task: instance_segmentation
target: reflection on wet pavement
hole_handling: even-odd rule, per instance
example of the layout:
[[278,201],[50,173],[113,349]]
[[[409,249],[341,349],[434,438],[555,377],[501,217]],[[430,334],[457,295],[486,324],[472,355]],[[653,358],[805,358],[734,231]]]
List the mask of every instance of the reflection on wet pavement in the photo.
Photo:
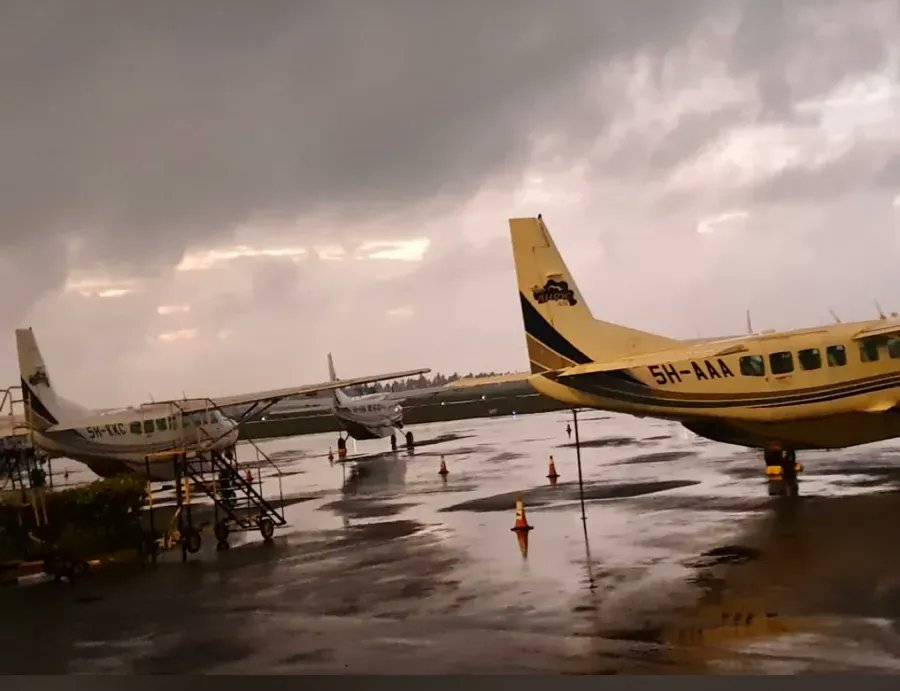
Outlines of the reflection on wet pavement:
[[[579,416],[587,522],[581,520],[575,451],[565,433],[566,414],[546,414],[416,426],[417,449],[390,452],[386,440],[358,443],[358,454],[342,462],[328,462],[329,434],[263,442],[282,471],[289,525],[267,546],[254,533],[235,537],[232,550],[217,553],[211,543],[183,565],[178,554],[167,554],[154,569],[127,565],[94,574],[75,585],[43,584],[0,591],[0,672],[448,673],[453,672],[672,673],[893,672],[900,667],[900,555],[897,445],[883,444],[840,452],[804,453],[799,498],[772,495],[757,453],[701,440],[670,423],[609,415]],[[516,497],[523,498],[532,532],[513,533]],[[555,487],[545,478],[551,454],[560,477]],[[263,479],[270,492],[278,483],[268,472]],[[442,459],[450,473],[438,475]]]

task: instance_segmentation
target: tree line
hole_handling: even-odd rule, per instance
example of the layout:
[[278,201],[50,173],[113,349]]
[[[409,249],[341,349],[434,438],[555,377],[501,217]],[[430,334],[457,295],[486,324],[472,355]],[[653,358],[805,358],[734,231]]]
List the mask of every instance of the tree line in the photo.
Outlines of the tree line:
[[368,393],[378,393],[415,390],[443,386],[449,383],[462,379],[503,376],[513,372],[492,372],[483,372],[462,374],[455,372],[449,376],[439,372],[430,377],[424,375],[388,382],[377,382],[364,387]]

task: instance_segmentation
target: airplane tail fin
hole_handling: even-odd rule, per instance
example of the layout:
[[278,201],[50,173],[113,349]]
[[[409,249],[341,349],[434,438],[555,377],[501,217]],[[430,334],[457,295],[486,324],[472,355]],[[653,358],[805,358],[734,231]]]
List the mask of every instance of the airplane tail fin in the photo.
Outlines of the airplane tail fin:
[[[331,392],[333,404],[334,407],[337,407],[348,404],[349,398],[341,389],[333,389]],[[329,381],[334,382],[338,381],[333,361],[332,354],[328,352]]]
[[515,218],[509,220],[514,259],[528,351],[532,373],[538,373],[597,361],[601,362],[673,346],[678,341],[654,334],[595,319],[579,290],[542,219],[538,218]]
[[59,396],[53,387],[44,361],[32,329],[16,329],[17,347],[21,384],[26,401],[28,418],[31,424],[40,431],[56,425],[63,425],[88,413],[86,409]]

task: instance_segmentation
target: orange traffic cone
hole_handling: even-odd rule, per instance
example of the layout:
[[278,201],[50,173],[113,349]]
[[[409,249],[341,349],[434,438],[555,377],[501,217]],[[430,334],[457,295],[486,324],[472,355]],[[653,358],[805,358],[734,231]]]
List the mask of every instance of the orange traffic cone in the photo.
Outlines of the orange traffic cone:
[[522,558],[527,558],[528,552],[528,531],[516,531],[516,536]]
[[446,466],[446,464],[442,455],[442,458],[440,466],[439,474],[443,476],[446,476],[449,472]]
[[546,477],[552,481],[555,481],[559,476],[556,470],[554,460],[552,454],[550,457],[548,474]]
[[513,531],[528,531],[534,528],[527,523],[524,505],[521,497],[517,497],[516,504],[516,518],[514,527],[510,529]]

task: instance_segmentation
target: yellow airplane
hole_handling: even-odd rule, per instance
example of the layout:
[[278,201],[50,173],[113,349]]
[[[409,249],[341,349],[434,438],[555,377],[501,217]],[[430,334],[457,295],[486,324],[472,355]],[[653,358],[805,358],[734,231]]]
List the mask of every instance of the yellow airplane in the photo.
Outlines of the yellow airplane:
[[674,420],[703,438],[763,450],[766,466],[781,466],[785,479],[795,478],[796,450],[842,448],[900,436],[900,320],[892,317],[853,323],[838,323],[812,328],[724,338],[682,341],[595,319],[540,217],[509,219],[510,229],[531,373],[529,383],[540,393],[568,405]]

